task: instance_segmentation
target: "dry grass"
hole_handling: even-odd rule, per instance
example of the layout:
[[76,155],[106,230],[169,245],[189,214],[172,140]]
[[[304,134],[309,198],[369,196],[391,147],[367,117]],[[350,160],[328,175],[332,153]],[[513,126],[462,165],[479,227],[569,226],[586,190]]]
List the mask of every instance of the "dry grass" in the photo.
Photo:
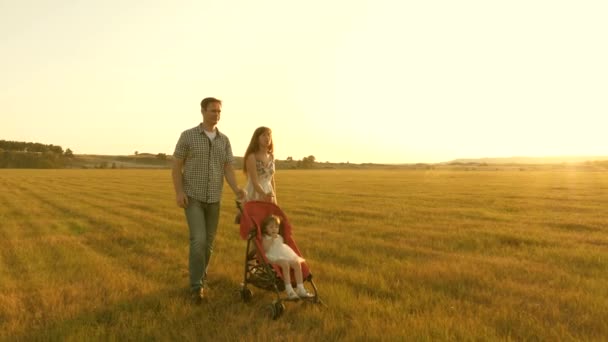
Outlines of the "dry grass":
[[326,307],[304,303],[288,303],[286,313],[277,321],[268,320],[265,307],[273,298],[271,293],[255,289],[252,303],[241,303],[238,290],[242,277],[245,245],[232,221],[234,212],[232,195],[225,196],[216,248],[210,271],[212,298],[208,304],[197,308],[187,302],[187,231],[183,213],[174,204],[169,170],[0,170],[0,339],[23,340],[289,340],[603,340],[608,336],[608,173],[573,171],[504,171],[486,172],[444,171],[282,171],[277,176],[279,203],[294,224],[296,241],[308,260]]

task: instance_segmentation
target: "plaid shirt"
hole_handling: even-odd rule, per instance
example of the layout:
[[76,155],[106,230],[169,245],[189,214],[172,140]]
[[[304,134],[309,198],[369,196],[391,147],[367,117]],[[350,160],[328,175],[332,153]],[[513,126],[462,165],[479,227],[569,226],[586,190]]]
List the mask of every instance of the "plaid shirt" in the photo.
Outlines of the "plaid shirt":
[[175,148],[173,157],[184,160],[184,167],[182,176],[184,191],[186,195],[205,203],[215,203],[220,201],[222,192],[224,172],[224,166],[229,163],[233,163],[234,160],[231,148],[230,142],[227,136],[221,133],[216,129],[217,134],[212,142],[205,134],[201,125],[200,125],[182,132]]

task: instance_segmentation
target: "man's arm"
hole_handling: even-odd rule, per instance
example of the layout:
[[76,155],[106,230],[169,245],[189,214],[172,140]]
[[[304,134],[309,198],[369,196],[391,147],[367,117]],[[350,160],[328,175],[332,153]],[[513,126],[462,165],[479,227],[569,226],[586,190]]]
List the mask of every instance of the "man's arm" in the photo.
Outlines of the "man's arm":
[[182,172],[184,164],[184,159],[174,158],[172,170],[172,176],[174,188],[176,196],[176,202],[178,206],[182,208],[186,208],[188,204],[188,199],[186,194],[184,193],[183,186]]
[[245,195],[244,191],[240,188],[238,186],[235,175],[234,170],[231,163],[226,163],[224,166],[224,174],[225,178],[232,190],[240,201],[241,200],[243,199]]

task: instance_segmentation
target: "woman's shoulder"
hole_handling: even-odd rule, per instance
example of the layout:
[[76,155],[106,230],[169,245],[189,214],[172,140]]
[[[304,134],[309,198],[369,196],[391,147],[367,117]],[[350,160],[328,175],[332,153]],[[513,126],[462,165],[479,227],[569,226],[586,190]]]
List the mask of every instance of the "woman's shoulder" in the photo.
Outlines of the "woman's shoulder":
[[269,165],[270,163],[274,163],[274,155],[270,154],[266,156],[260,156],[256,154],[253,154],[249,155],[246,161],[249,162],[254,162],[263,166]]
[[257,161],[257,159],[254,153],[249,154],[246,158],[245,161],[245,162],[252,163],[256,163]]

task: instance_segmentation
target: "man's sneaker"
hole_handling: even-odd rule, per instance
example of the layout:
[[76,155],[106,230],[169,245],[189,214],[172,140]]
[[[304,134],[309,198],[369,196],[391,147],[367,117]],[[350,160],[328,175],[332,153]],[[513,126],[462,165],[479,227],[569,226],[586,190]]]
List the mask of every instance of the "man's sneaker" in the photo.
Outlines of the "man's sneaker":
[[191,293],[191,299],[192,303],[198,305],[202,303],[204,299],[205,301],[206,299],[205,292],[203,288],[195,290],[194,289]]

